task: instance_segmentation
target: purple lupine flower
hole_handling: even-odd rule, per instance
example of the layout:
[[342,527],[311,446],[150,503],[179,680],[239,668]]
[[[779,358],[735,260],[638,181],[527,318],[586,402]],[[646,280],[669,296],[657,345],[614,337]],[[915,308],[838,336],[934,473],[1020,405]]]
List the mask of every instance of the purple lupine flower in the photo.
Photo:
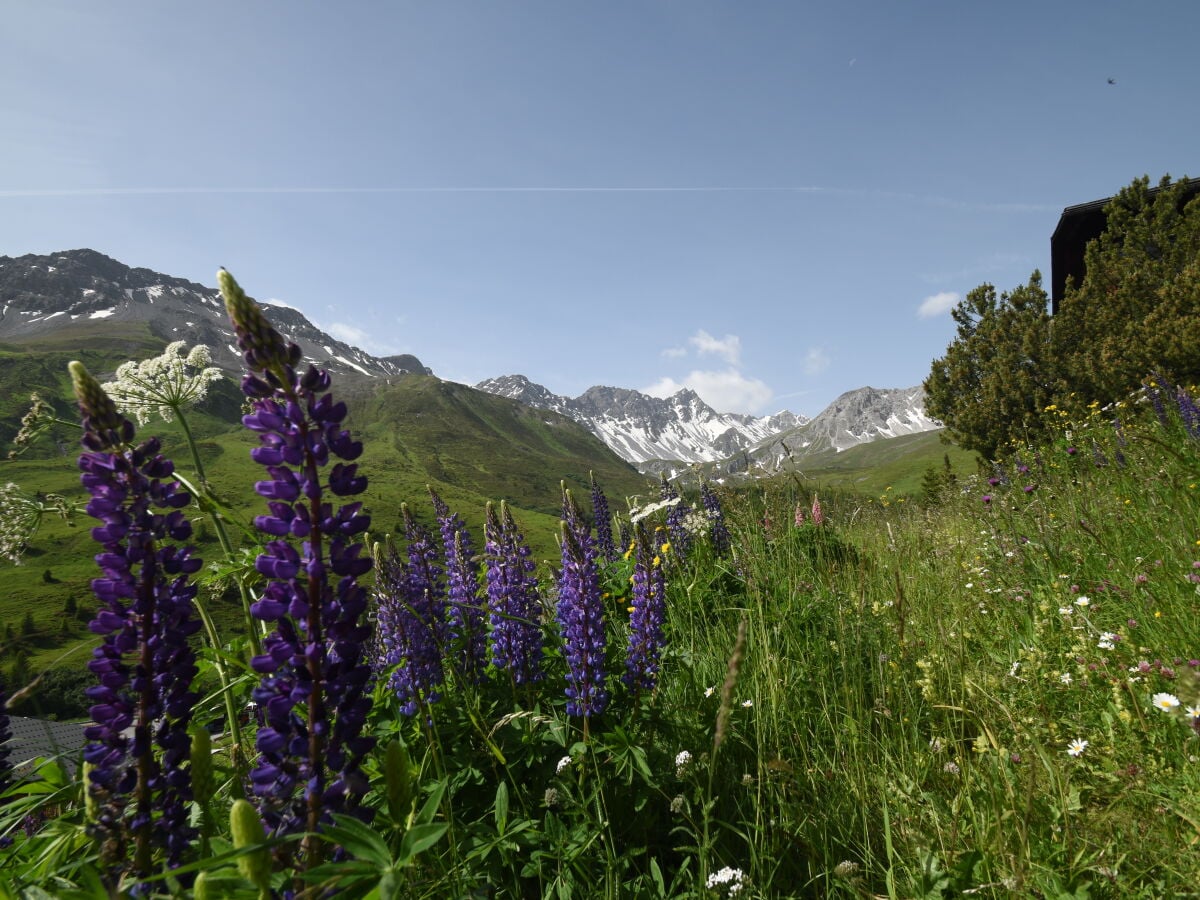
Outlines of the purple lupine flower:
[[436,564],[437,552],[428,531],[416,522],[406,504],[401,505],[407,544],[405,561],[391,544],[381,558],[376,580],[380,642],[383,648],[382,665],[391,673],[387,684],[400,701],[400,711],[405,715],[414,716],[422,706],[436,702],[440,697],[439,689],[444,681],[443,653],[446,640],[446,607],[441,568]]
[[598,550],[607,562],[612,563],[616,561],[619,554],[613,538],[611,515],[607,497],[597,483],[593,473],[589,472],[591,499],[595,523],[596,539]]
[[1156,416],[1161,424],[1166,425],[1168,421],[1162,392],[1167,388],[1166,378],[1156,373],[1151,375],[1148,381],[1143,384],[1144,389],[1151,401]]
[[588,720],[605,712],[609,699],[604,668],[606,645],[601,594],[594,542],[588,529],[582,524],[569,491],[564,491],[564,505],[570,512],[561,524],[561,553],[562,569],[559,576],[557,614],[563,645],[563,654],[568,666],[566,680],[567,714]]
[[621,680],[636,692],[640,690],[653,691],[657,683],[661,654],[665,643],[664,624],[666,611],[665,584],[661,558],[656,551],[653,535],[648,535],[643,524],[639,523],[637,528],[635,565],[632,577],[632,595],[626,671]]
[[[287,343],[226,271],[221,270],[217,279],[249,371],[242,381],[253,411],[242,420],[261,440],[250,456],[265,468],[268,478],[255,484],[256,491],[267,500],[269,514],[255,517],[256,527],[270,537],[255,566],[269,581],[260,600],[251,606],[252,615],[275,626],[250,664],[262,679],[253,694],[266,723],[258,731],[259,766],[249,775],[261,817],[274,836],[308,832],[299,850],[305,868],[320,863],[325,847],[313,834],[336,813],[370,816],[360,802],[369,787],[361,765],[375,740],[362,732],[372,703],[367,688],[371,674],[363,654],[373,632],[366,621],[367,593],[356,581],[373,567],[359,539],[371,523],[358,501],[334,507],[329,496],[351,497],[367,487],[354,462],[363,449],[341,425],[348,409],[331,397],[329,373],[310,367],[298,373],[301,351],[294,343]],[[322,477],[331,457],[340,460]]]
[[631,524],[623,517],[618,520],[618,535],[619,549],[625,552],[630,550],[634,540],[634,534]]
[[690,507],[680,501],[680,496],[673,486],[668,482],[664,473],[660,478],[660,499],[678,501],[671,505],[666,514],[666,523],[672,548],[675,552],[677,559],[685,559],[691,544],[691,536],[684,524],[686,518],[691,511]]
[[432,488],[427,486],[434,506],[445,550],[445,568],[447,584],[447,622],[450,645],[456,648],[456,661],[462,674],[469,682],[478,684],[483,680],[486,658],[487,637],[484,619],[484,609],[473,558],[471,537],[462,518],[452,512]]
[[[191,497],[173,477],[174,465],[159,454],[160,444],[155,437],[133,446],[134,428],[81,363],[72,361],[69,367],[82,418],[84,451],[78,459],[82,483],[91,495],[86,511],[102,523],[91,532],[103,549],[95,558],[103,574],[91,584],[100,606],[88,628],[103,639],[88,665],[100,682],[85,692],[93,702],[84,758],[92,766],[88,788],[99,810],[95,826],[101,842],[101,857],[116,880],[127,867],[135,877],[150,875],[155,847],[163,846],[168,867],[180,866],[195,834],[188,824],[188,804],[191,799],[188,728],[197,696],[190,688],[198,667],[188,641],[200,628],[191,611],[196,588],[187,578],[203,566],[188,547],[173,546],[191,537],[191,525],[180,510]],[[128,836],[133,840],[133,864],[126,862]]]
[[[710,526],[710,538],[715,553],[719,556],[725,555],[731,547],[731,536],[726,524],[720,500],[706,480],[701,486],[701,502]],[[795,525],[799,526],[803,524],[803,509],[797,505]]]
[[8,710],[9,694],[4,678],[0,674],[0,794],[11,785],[12,771],[10,758],[11,748],[8,743],[12,737],[10,718]]
[[543,637],[540,623],[541,611],[537,580],[534,576],[535,566],[530,558],[531,552],[517,526],[506,503],[502,501],[498,518],[491,503],[487,505],[485,530],[487,567],[487,592],[491,626],[492,662],[498,669],[507,671],[515,684],[530,684],[542,681]]
[[1200,439],[1200,411],[1197,407],[1196,402],[1185,388],[1177,385],[1175,392],[1176,404],[1187,433],[1193,439]]

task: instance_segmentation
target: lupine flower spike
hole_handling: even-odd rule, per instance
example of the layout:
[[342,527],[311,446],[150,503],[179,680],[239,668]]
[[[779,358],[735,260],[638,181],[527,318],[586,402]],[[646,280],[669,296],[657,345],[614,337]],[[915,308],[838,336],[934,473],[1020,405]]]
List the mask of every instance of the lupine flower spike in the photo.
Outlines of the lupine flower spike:
[[673,502],[667,511],[666,522],[672,548],[677,557],[681,560],[685,558],[690,547],[691,536],[684,524],[685,520],[691,511],[689,507],[680,501],[680,496],[674,487],[667,480],[663,474],[660,478],[660,500]]
[[561,524],[561,553],[562,569],[559,577],[557,614],[568,671],[566,678],[567,714],[584,718],[586,732],[588,719],[603,713],[609,702],[604,665],[606,644],[601,595],[594,543],[589,530],[582,526],[569,491],[564,491],[564,504],[569,516]]
[[594,473],[589,472],[591,498],[595,523],[596,540],[599,553],[610,563],[615,562],[618,557],[618,550],[613,537],[610,507],[606,496],[596,481]]
[[455,650],[456,662],[461,674],[468,682],[478,684],[483,680],[486,663],[486,651],[487,637],[484,620],[484,608],[479,588],[470,534],[461,517],[451,511],[442,499],[431,487],[427,486],[433,503],[444,547],[447,590],[447,624],[450,643]]
[[379,567],[376,577],[379,634],[384,672],[390,672],[388,685],[398,698],[402,715],[413,716],[425,704],[436,702],[444,680],[443,649],[446,641],[445,602],[441,568],[435,562],[436,550],[428,532],[414,520],[406,504],[401,505],[408,545],[406,562],[391,543],[375,552]]
[[[180,866],[193,836],[186,809],[191,799],[188,726],[197,697],[190,688],[197,669],[189,641],[199,628],[190,608],[197,589],[187,579],[203,565],[188,548],[173,545],[191,537],[191,526],[180,510],[191,498],[173,477],[173,464],[159,454],[160,444],[155,437],[133,446],[134,428],[81,363],[73,361],[69,366],[82,417],[84,450],[79,459],[82,483],[91,495],[86,511],[102,523],[91,532],[103,549],[95,558],[103,574],[91,583],[100,605],[88,628],[103,638],[88,666],[100,682],[87,690],[94,724],[85,729],[90,798],[96,809],[94,826],[101,843],[101,857],[115,883],[127,870],[134,878],[149,876],[156,847],[163,847],[169,867]],[[127,862],[128,838],[133,842],[133,864]]]
[[654,534],[648,534],[643,523],[637,524],[636,559],[632,580],[632,607],[626,667],[622,680],[636,692],[642,690],[653,691],[657,684],[661,654],[664,644],[664,623],[666,611],[665,584],[661,559],[654,544]]
[[727,527],[719,498],[706,481],[701,484],[701,502],[708,520],[710,537],[714,551],[717,556],[724,556],[731,548],[731,536]]
[[543,639],[540,621],[541,609],[531,552],[517,528],[507,504],[502,502],[498,517],[491,503],[487,505],[485,530],[487,567],[487,594],[491,628],[492,662],[498,669],[507,671],[516,685],[535,683],[542,680]]
[[[331,398],[329,374],[311,367],[298,373],[302,353],[296,344],[286,342],[227,272],[221,269],[217,279],[249,371],[242,384],[254,410],[242,420],[261,440],[250,456],[266,468],[267,479],[256,484],[256,491],[266,499],[269,513],[255,518],[255,526],[270,538],[255,567],[269,582],[252,613],[275,628],[264,640],[264,653],[250,662],[262,679],[253,696],[266,716],[256,738],[261,761],[250,777],[260,813],[269,831],[278,836],[307,831],[300,853],[304,868],[321,862],[323,843],[312,836],[334,812],[369,817],[360,802],[369,785],[360,765],[375,741],[363,732],[371,701],[366,689],[371,674],[363,655],[372,632],[365,620],[367,596],[356,580],[372,568],[359,539],[371,522],[357,501],[334,508],[329,497],[351,497],[367,487],[354,462],[363,449],[342,426],[347,406]],[[322,477],[331,457],[340,460]]]

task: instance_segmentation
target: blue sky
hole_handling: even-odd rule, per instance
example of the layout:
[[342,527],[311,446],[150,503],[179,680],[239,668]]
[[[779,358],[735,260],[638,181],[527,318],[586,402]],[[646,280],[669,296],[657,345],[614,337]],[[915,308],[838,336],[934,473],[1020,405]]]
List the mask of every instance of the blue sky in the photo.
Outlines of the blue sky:
[[214,285],[217,266],[227,266],[254,297],[285,301],[331,332],[376,354],[412,352],[441,377],[470,383],[515,371],[570,397],[597,383],[666,392],[688,384],[721,411],[817,413],[845,389],[917,385],[954,335],[947,306],[983,281],[1011,289],[1040,267],[1049,283],[1049,239],[1063,207],[1112,194],[1139,175],[1200,175],[1194,37],[1200,30],[1200,4],[1193,2],[715,2],[266,2],[65,2],[7,3],[0,43],[0,256],[90,247],[121,261]]

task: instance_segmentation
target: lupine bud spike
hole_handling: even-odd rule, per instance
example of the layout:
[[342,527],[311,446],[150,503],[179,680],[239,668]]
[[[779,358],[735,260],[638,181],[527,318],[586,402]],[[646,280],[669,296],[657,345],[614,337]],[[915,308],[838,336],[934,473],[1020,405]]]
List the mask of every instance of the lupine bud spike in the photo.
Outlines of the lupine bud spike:
[[[250,802],[244,799],[238,799],[233,803],[230,813],[231,835],[234,847],[237,850],[264,844],[266,840],[265,830],[256,810]],[[268,851],[264,846],[260,848],[240,855],[237,859],[237,866],[242,875],[262,891],[270,891],[271,864]]]

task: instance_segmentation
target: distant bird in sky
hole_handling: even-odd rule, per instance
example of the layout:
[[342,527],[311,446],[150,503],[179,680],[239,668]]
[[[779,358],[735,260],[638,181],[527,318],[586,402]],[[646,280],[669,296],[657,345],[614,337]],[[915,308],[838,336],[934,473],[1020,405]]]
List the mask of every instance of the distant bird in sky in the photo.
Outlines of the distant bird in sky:
[[1113,78],[1108,78],[1106,82],[1110,85],[1115,85],[1116,83],[1115,79]]

